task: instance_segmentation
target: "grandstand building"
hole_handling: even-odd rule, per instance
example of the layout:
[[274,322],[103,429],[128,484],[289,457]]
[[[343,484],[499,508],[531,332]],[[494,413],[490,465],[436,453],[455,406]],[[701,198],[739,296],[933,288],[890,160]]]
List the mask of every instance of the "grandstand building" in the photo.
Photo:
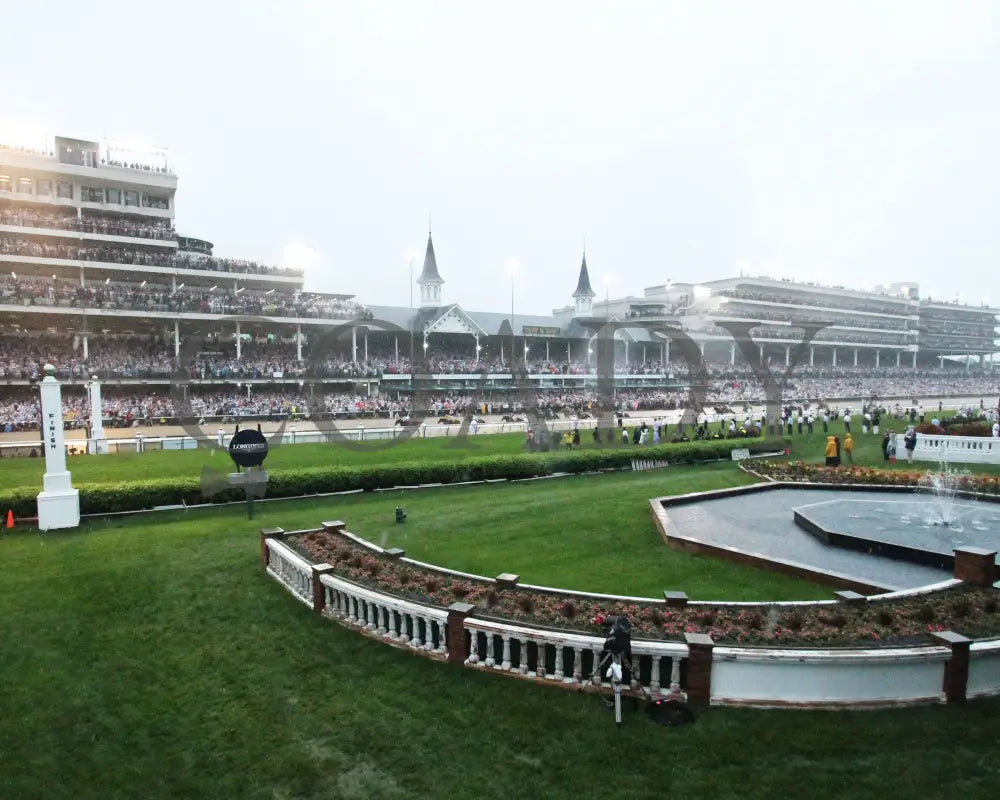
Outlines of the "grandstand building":
[[[54,362],[62,379],[80,387],[93,373],[121,392],[167,393],[169,385],[204,401],[191,404],[195,414],[210,416],[220,409],[249,408],[280,414],[295,409],[350,411],[352,403],[329,399],[329,393],[397,397],[422,389],[447,393],[506,392],[526,382],[540,391],[580,392],[597,386],[598,349],[614,354],[614,385],[622,390],[680,390],[688,379],[683,347],[693,342],[702,356],[723,371],[747,370],[747,353],[735,345],[728,326],[751,323],[756,357],[777,370],[789,362],[807,324],[818,329],[808,349],[808,365],[817,370],[943,367],[955,359],[978,358],[982,367],[997,349],[997,310],[921,300],[915,284],[897,284],[876,292],[743,276],[695,284],[667,283],[646,288],[641,296],[598,297],[591,284],[585,253],[578,269],[567,269],[565,303],[548,315],[521,315],[515,308],[473,311],[451,297],[429,233],[416,308],[359,304],[352,295],[306,292],[301,271],[251,261],[216,257],[210,240],[178,235],[175,226],[177,180],[167,150],[129,148],[114,142],[56,137],[34,150],[0,146],[0,392],[25,393],[45,362]],[[177,413],[166,400],[146,403],[163,417]]]

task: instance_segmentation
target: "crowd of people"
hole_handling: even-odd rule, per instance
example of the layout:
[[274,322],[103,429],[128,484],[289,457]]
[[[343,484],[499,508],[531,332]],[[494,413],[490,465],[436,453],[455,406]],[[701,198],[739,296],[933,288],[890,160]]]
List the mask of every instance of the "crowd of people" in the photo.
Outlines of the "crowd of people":
[[897,331],[907,331],[907,325],[905,321],[886,318],[875,320],[860,317],[849,317],[842,314],[832,315],[825,315],[821,313],[812,314],[805,312],[798,314],[792,314],[786,310],[769,310],[756,307],[740,308],[728,304],[719,311],[723,316],[765,320],[790,321],[793,326],[797,322],[806,323],[835,325],[839,327],[875,329]]
[[[798,305],[835,308],[842,308],[843,299],[833,300],[825,296],[792,292],[770,292],[760,288],[751,289],[734,287],[734,288],[720,290],[715,294],[736,299],[742,299]],[[894,302],[875,299],[852,297],[851,304],[859,311],[889,314],[905,313],[908,305],[900,301]],[[827,287],[842,289],[846,287]]]
[[[238,357],[234,338],[217,337],[192,343],[185,340],[182,349],[183,364],[174,355],[174,343],[164,338],[90,335],[85,357],[82,337],[35,336],[23,334],[0,338],[0,378],[26,380],[40,377],[43,364],[52,362],[61,378],[85,379],[94,374],[106,378],[153,378],[186,377],[203,380],[241,380],[283,378],[320,379],[359,379],[398,375],[453,375],[510,374],[509,358],[506,365],[496,358],[450,355],[433,356],[415,366],[406,358],[373,348],[367,359],[353,360],[349,341],[339,341],[332,346],[340,352],[331,355],[314,353],[303,343],[301,360],[294,342],[264,339],[244,342]],[[875,395],[884,397],[987,396],[1000,392],[1000,379],[995,374],[950,367],[883,367],[875,371],[869,366],[798,366],[785,381],[783,364],[771,367],[775,383],[782,383],[786,396],[802,398],[854,398]],[[686,362],[630,361],[627,365],[619,359],[614,372],[658,378],[665,389],[696,382],[713,401],[725,403],[759,402],[765,400],[765,388],[748,367],[709,363],[691,375]],[[516,371],[541,376],[595,376],[596,366],[574,361],[515,360]],[[98,302],[122,301],[118,286],[98,284],[92,287],[66,286],[68,293],[87,292]],[[37,286],[31,281],[18,281],[21,298],[43,290],[52,301],[52,284]],[[146,296],[154,302],[199,296],[174,293],[162,298],[155,290]],[[684,397],[687,389],[679,388],[663,394]],[[8,291],[8,282],[0,281],[0,296]],[[215,293],[207,293],[199,302],[210,303]],[[298,313],[286,307],[284,313]],[[268,299],[257,296],[255,303]]]
[[[0,236],[0,254],[55,259],[61,259],[144,266],[156,266],[182,270],[200,270],[217,272],[247,274],[278,274],[301,275],[300,269],[261,264],[255,261],[209,257],[199,258],[156,250],[147,250],[110,244],[84,246],[77,242],[42,241],[9,235]],[[73,230],[157,239],[176,239],[176,234],[172,229],[119,221],[101,222],[94,218],[77,221],[75,217],[57,218],[73,222],[63,222],[63,227]]]
[[120,309],[174,313],[184,312],[223,315],[242,315],[336,319],[351,319],[362,318],[369,313],[362,305],[351,299],[311,294],[291,295],[245,290],[179,288],[174,289],[125,283],[93,283],[83,286],[74,281],[6,276],[0,283],[0,302],[30,305],[52,305],[71,308]]
[[151,219],[140,222],[118,217],[107,217],[92,215],[78,217],[74,212],[62,213],[27,208],[0,206],[0,224],[25,227],[67,230],[111,235],[164,240],[176,240],[176,232],[173,228],[171,221]]
[[[293,384],[277,387],[248,386],[241,388],[180,387],[164,388],[105,386],[102,393],[104,426],[113,428],[176,423],[180,421],[230,420],[244,417],[277,418],[375,417],[391,421],[424,416],[438,417],[471,415],[519,420],[529,413],[547,418],[585,419],[611,411],[625,417],[689,408],[691,398],[686,392],[650,389],[618,390],[611,396],[584,390],[541,390],[481,392],[461,390],[406,393],[315,392]],[[751,402],[727,400],[710,391],[698,422],[699,428],[711,412],[735,420],[741,427],[767,427],[770,433],[797,426],[801,434],[804,425],[812,433],[814,423],[825,431],[828,419],[842,418],[850,432],[852,423],[856,432],[878,431],[880,420],[900,420],[914,424],[924,421],[927,409],[915,399],[897,403],[873,399],[836,404],[820,399],[787,401],[796,395],[785,394],[786,403],[772,419],[751,412]],[[37,430],[40,411],[38,393],[25,387],[10,387],[0,395],[0,431]],[[83,387],[65,387],[63,395],[65,421],[69,428],[84,426],[90,417],[89,398]],[[980,405],[992,422],[995,418],[996,392]]]

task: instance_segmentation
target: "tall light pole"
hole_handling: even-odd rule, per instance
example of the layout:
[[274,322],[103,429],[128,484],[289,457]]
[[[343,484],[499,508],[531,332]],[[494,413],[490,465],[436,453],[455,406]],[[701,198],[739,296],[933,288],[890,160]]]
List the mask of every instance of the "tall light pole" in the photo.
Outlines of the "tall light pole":
[[519,265],[516,259],[512,258],[508,260],[507,267],[510,276],[511,288],[511,317],[510,321],[511,327],[511,358],[512,374],[514,368],[515,340],[516,336],[515,331],[514,291],[514,279]]

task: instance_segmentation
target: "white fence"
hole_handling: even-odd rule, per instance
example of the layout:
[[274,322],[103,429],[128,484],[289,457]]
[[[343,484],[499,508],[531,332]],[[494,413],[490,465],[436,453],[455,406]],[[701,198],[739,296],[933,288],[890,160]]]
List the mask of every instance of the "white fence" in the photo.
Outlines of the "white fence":
[[1000,689],[1000,640],[973,643],[970,647],[970,659],[967,692],[969,697],[997,694]]
[[289,590],[293,596],[311,607],[313,603],[312,574],[312,565],[280,542],[269,538],[266,542],[269,553],[267,572]]
[[[465,664],[472,667],[489,668],[568,685],[586,685],[593,676],[595,686],[601,686],[604,680],[603,669],[599,669],[605,639],[601,637],[517,625],[472,617],[465,620],[465,628],[470,634]],[[687,644],[634,640],[632,644],[632,663],[636,670],[635,680],[654,695],[681,694],[681,664],[688,655]]]
[[[914,453],[914,460],[956,463],[983,463],[1000,465],[1000,438],[955,436],[928,434],[917,434],[917,441]],[[905,451],[901,451],[900,455],[905,455]]]
[[952,654],[950,648],[930,646],[917,648],[839,651],[798,650],[716,647],[713,653],[711,692],[713,704],[740,704],[770,706],[876,705],[936,701],[943,700],[943,666]]
[[[699,661],[699,677],[692,678],[695,644],[633,639],[634,682],[656,696],[696,693],[714,705],[745,705],[765,707],[862,707],[950,701],[947,665],[957,657],[950,646],[932,645],[906,648],[822,649],[712,646],[709,638],[708,664]],[[492,670],[556,685],[583,687],[606,681],[601,666],[604,637],[517,624],[468,614],[449,623],[451,610],[409,601],[336,577],[327,566],[310,564],[275,537],[265,538],[268,557],[267,572],[303,603],[324,613],[327,617],[401,647],[477,669]],[[1000,694],[1000,639],[968,644],[968,676],[961,693],[973,697]],[[955,585],[952,580],[922,591]]]
[[446,610],[411,602],[366,588],[330,575],[322,575],[320,579],[324,593],[324,613],[332,618],[402,645],[446,656],[447,652],[445,629],[448,614]]

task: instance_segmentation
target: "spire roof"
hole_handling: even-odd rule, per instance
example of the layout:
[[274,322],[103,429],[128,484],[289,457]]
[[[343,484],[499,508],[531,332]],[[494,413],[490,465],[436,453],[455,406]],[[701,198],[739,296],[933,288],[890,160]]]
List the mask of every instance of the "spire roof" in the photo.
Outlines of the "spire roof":
[[596,295],[591,287],[585,253],[584,253],[579,275],[578,284],[572,297],[595,297]]
[[422,270],[417,282],[422,283],[444,282],[439,273],[437,268],[436,259],[431,235],[429,231],[426,252]]

